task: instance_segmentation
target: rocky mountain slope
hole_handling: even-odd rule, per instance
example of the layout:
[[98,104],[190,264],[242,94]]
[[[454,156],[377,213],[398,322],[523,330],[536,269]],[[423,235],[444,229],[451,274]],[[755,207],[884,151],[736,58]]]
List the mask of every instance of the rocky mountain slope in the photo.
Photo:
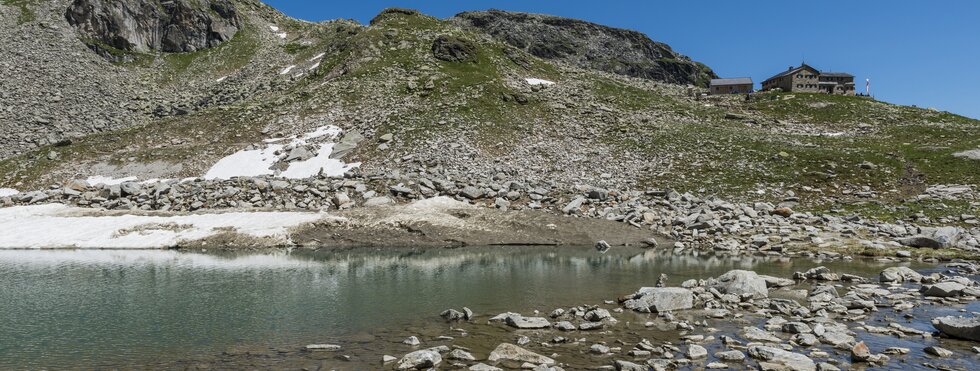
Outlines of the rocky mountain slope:
[[[316,208],[368,203],[377,198],[415,199],[444,193],[490,206],[561,210],[584,194],[594,195],[578,204],[592,216],[619,218],[627,213],[616,205],[633,193],[668,194],[667,190],[748,202],[762,201],[807,210],[924,223],[947,222],[969,227],[977,207],[978,161],[962,155],[980,146],[979,122],[961,116],[854,97],[770,93],[732,97],[703,97],[704,89],[675,83],[699,84],[712,73],[706,68],[637,33],[552,17],[492,11],[465,13],[444,21],[405,9],[386,9],[366,26],[343,20],[315,23],[294,20],[255,0],[166,2],[175,8],[143,16],[176,21],[183,47],[167,47],[152,29],[131,34],[133,43],[110,44],[117,32],[87,24],[123,24],[96,15],[72,27],[70,9],[98,9],[96,0],[63,0],[0,6],[0,67],[9,78],[0,80],[0,150],[0,187],[27,191],[50,188],[61,196],[100,207],[181,209],[243,207]],[[205,178],[221,161],[262,154],[261,181],[208,179],[174,185],[122,189],[84,183],[89,177],[151,179]],[[352,181],[333,178],[278,179],[292,167],[323,156],[355,169],[345,175]],[[222,18],[238,30],[219,37],[207,30]],[[233,4],[235,17],[227,18],[208,4]],[[111,44],[109,60],[89,47]],[[150,0],[126,0],[132,7],[157,5]],[[335,137],[316,134],[331,127],[343,132]],[[270,189],[284,192],[272,200],[261,198]],[[13,202],[39,202],[33,196]]]
[[497,39],[540,58],[564,62],[582,68],[599,70],[629,76],[680,84],[691,84],[706,87],[709,80],[717,77],[710,68],[672,50],[670,46],[652,40],[646,35],[636,31],[614,28],[580,20],[544,15],[489,10],[478,12],[464,12],[452,18],[452,22],[466,29],[489,34]]

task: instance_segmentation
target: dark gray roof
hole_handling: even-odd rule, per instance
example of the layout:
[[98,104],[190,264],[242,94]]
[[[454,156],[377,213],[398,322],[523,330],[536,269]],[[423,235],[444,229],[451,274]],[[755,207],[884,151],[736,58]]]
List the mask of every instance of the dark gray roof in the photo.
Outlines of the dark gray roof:
[[819,70],[815,68],[804,63],[805,64],[801,64],[801,66],[786,70],[767,79],[764,81],[768,81],[773,79],[782,77],[790,75],[795,73],[801,69],[805,68],[809,68],[819,72]]
[[740,78],[727,78],[713,79],[710,81],[710,85],[713,86],[736,85],[753,84],[752,79],[747,77]]
[[835,77],[854,77],[854,76],[848,73],[840,72],[820,72],[820,76]]

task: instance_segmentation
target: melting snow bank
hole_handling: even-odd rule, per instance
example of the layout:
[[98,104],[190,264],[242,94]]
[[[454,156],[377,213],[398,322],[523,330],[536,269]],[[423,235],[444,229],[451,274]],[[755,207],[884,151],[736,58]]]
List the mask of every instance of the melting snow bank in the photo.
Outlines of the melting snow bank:
[[327,217],[326,213],[282,212],[251,212],[203,213],[180,215],[137,215],[102,212],[56,204],[46,204],[5,208],[0,209],[0,243],[0,249],[23,248],[164,248],[176,246],[181,243],[202,239],[226,232],[234,232],[251,237],[270,238],[282,244],[289,243],[289,229]]
[[20,192],[15,189],[7,188],[0,188],[0,197],[12,196],[13,195],[20,194],[18,193]]
[[555,82],[547,80],[535,78],[526,78],[525,81],[530,85],[553,85],[556,83]]
[[[204,179],[228,179],[238,176],[250,177],[276,174],[272,168],[283,156],[286,148],[307,145],[309,141],[323,137],[336,138],[341,132],[340,128],[333,126],[323,126],[298,138],[293,137],[288,144],[268,144],[265,148],[259,149],[242,150],[221,159],[205,174]],[[321,174],[330,177],[341,176],[351,169],[360,165],[359,163],[348,164],[338,159],[330,159],[335,143],[324,143],[317,146],[317,154],[305,160],[290,162],[287,168],[277,176],[292,179],[302,179],[312,177]],[[277,139],[274,141],[266,140],[267,143],[284,141],[286,139]]]

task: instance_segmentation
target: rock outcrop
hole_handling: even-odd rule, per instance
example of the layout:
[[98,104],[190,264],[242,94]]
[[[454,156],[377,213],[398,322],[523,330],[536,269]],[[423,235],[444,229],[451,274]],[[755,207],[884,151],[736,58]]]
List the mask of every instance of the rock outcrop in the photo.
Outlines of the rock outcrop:
[[484,33],[540,58],[568,63],[579,67],[599,70],[629,76],[680,84],[706,85],[709,79],[717,77],[710,68],[674,51],[666,44],[654,41],[641,32],[609,27],[585,21],[553,16],[490,10],[461,13],[450,19],[456,24],[471,31]]
[[161,51],[166,52],[190,52],[213,47],[231,39],[241,27],[242,23],[235,6],[230,0],[175,0],[171,1],[143,0],[110,1],[106,0],[73,0],[66,12],[66,20],[78,30],[81,39],[93,49],[110,59],[119,58],[118,51],[137,52]]

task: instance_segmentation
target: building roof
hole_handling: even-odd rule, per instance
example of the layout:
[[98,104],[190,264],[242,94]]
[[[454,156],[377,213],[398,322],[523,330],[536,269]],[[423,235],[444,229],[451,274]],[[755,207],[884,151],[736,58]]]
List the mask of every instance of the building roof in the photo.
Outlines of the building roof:
[[792,68],[775,75],[765,80],[766,81],[786,76],[793,74],[802,69],[807,68],[811,69],[815,71],[820,72],[817,69],[804,63],[798,67]]
[[820,72],[820,76],[835,77],[854,77],[854,76],[848,73],[840,72]]
[[710,85],[713,86],[738,85],[753,84],[752,78],[747,77],[740,78],[727,78],[713,79],[710,81]]

